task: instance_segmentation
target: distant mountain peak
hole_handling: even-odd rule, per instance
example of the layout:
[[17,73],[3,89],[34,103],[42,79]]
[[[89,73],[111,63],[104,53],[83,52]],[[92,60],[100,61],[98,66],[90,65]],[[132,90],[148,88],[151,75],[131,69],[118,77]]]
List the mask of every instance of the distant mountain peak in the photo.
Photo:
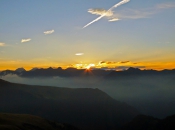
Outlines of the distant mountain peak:
[[48,68],[46,68],[52,70],[54,68],[50,67]]
[[127,71],[142,71],[138,68],[131,67],[126,70]]
[[56,69],[63,70],[61,69],[63,68],[59,67]]
[[14,71],[16,72],[20,72],[20,73],[27,70],[25,70],[25,69],[21,67],[22,68],[18,68]]
[[33,68],[29,71],[34,71],[40,68],[35,67]]

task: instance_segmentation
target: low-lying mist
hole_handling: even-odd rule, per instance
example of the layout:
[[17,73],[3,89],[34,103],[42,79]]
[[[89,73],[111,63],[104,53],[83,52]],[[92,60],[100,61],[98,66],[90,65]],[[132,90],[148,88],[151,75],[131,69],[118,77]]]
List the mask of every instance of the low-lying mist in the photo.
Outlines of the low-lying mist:
[[25,78],[19,77],[16,75],[7,75],[2,77],[4,80],[16,83],[28,84],[33,85],[54,86],[58,87],[79,88],[97,88],[105,92],[111,96],[112,97],[119,101],[125,102],[133,106],[138,109],[141,113],[148,115],[155,116],[153,117],[163,118],[169,115],[175,114],[175,77],[174,75],[158,76],[143,76],[123,77],[117,78],[112,80],[112,79],[99,78],[95,77],[86,77],[82,78],[78,77],[74,78],[63,78],[59,77],[41,78]]

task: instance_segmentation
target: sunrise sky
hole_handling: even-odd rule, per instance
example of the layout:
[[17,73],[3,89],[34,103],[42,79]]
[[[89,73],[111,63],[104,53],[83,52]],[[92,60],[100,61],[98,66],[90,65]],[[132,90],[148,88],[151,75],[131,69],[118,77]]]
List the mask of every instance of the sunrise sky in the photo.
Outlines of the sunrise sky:
[[118,69],[131,66],[143,69],[171,69],[175,68],[175,0],[151,0],[147,1],[143,0],[132,0],[112,10],[113,12],[113,18],[118,19],[110,21],[109,17],[104,17],[85,28],[82,28],[90,22],[99,17],[99,15],[94,14],[88,12],[89,9],[103,9],[107,10],[120,1],[121,0],[71,0],[67,1],[63,0],[0,0],[0,70],[11,69],[13,70],[20,67],[23,67],[28,70],[34,67],[56,67],[60,66],[64,68],[68,67],[87,68],[91,66],[97,68],[105,68]]

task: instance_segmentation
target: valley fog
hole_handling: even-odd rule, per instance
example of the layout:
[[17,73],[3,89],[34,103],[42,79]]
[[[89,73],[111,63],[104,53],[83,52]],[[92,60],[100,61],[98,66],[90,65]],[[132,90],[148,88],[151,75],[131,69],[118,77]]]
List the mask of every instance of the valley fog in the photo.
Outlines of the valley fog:
[[114,79],[108,79],[93,77],[86,77],[82,78],[78,77],[72,78],[52,77],[46,78],[23,78],[16,75],[7,75],[0,78],[4,79],[4,80],[16,83],[27,84],[32,85],[53,86],[59,87],[76,88],[97,88],[105,92],[116,100],[127,103],[138,109],[141,113],[148,115],[155,116],[153,117],[163,118],[169,115],[175,114],[175,88],[174,90],[175,84],[175,76],[173,75],[159,76],[140,76],[126,77],[122,77]]

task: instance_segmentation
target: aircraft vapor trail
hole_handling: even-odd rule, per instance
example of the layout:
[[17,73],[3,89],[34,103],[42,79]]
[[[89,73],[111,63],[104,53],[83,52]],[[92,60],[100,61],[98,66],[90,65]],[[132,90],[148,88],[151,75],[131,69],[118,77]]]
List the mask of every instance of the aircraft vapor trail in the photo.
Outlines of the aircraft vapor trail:
[[116,4],[106,11],[106,13],[105,13],[94,20],[83,27],[84,28],[85,28],[91,24],[99,20],[104,17],[107,13],[108,11],[112,11],[113,9],[117,7],[130,1],[131,0],[122,0],[122,1]]

